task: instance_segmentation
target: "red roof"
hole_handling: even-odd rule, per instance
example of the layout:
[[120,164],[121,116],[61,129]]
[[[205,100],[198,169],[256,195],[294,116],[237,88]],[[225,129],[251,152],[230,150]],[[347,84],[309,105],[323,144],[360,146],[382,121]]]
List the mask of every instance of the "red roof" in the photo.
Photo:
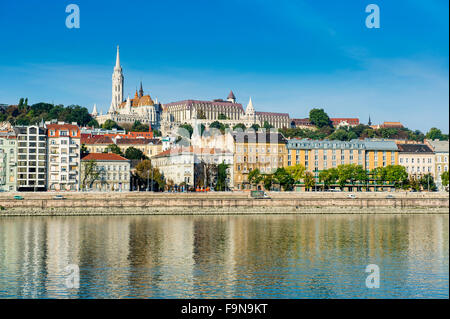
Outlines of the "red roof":
[[82,161],[94,160],[99,161],[129,161],[129,160],[117,154],[113,153],[91,153],[82,158]]
[[81,141],[82,144],[113,144],[113,141],[111,137],[99,135],[95,135],[97,136],[87,137],[82,136]]
[[77,125],[69,124],[48,124],[46,125],[47,129],[66,129],[75,130],[79,130],[79,127]]
[[161,141],[157,139],[153,139],[137,138],[120,138],[116,139],[116,144],[129,144],[142,145],[146,145],[152,143],[156,145],[159,144],[161,144]]
[[202,148],[190,146],[188,147],[180,147],[169,149],[158,154],[154,156],[157,157],[162,157],[166,156],[177,155],[183,153],[205,154],[222,154],[227,152],[225,151],[220,149],[214,148]]

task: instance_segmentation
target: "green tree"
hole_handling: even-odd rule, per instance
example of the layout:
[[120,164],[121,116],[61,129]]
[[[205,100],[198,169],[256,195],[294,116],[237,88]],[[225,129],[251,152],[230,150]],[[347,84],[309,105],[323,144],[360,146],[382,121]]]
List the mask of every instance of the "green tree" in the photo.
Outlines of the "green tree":
[[311,190],[315,185],[315,179],[312,173],[310,172],[306,172],[304,176],[304,180],[305,190]]
[[286,171],[291,175],[294,180],[294,182],[298,182],[302,180],[304,177],[304,176],[306,169],[302,164],[297,164],[295,165],[286,167]]
[[339,177],[338,172],[339,171],[335,168],[329,168],[331,169],[324,170],[319,173],[319,181],[320,181],[324,183],[324,188],[327,189],[328,189],[330,185],[335,184]]
[[145,159],[147,158],[145,154],[140,150],[134,147],[128,147],[126,150],[124,155],[125,157],[126,158],[130,160],[140,160]]
[[186,138],[190,138],[192,136],[193,132],[193,127],[189,124],[183,124],[179,126],[179,129],[186,130],[185,132],[187,131],[189,135],[190,136],[183,136],[186,134],[184,133],[181,135]]
[[269,130],[274,127],[266,121],[264,121],[263,126],[264,129]]
[[389,165],[384,169],[386,173],[385,178],[385,179],[391,183],[397,188],[403,187],[404,185],[406,186],[408,182],[408,174],[405,167],[400,165]]
[[440,129],[434,127],[429,130],[429,131],[426,135],[426,139],[435,140],[435,139],[442,140],[448,140],[448,136],[449,135],[445,136]]
[[265,174],[264,177],[263,182],[265,190],[266,190],[270,191],[273,183],[273,175],[271,174]]
[[274,178],[280,185],[285,191],[289,191],[293,189],[294,182],[295,182],[293,177],[287,172],[285,168],[278,168],[275,172],[273,176]]
[[115,121],[108,119],[101,125],[101,128],[108,130],[114,129],[114,128],[118,129],[122,129]]
[[99,180],[102,174],[102,173],[99,169],[96,161],[94,160],[90,160],[88,161],[84,161],[82,162],[83,168],[83,172],[81,180],[81,185],[82,189],[91,188],[92,188],[93,183],[97,180]]
[[315,108],[310,111],[309,115],[309,119],[311,123],[320,128],[327,126],[331,126],[331,122],[330,119],[327,114],[323,109],[319,109]]
[[137,164],[135,168],[137,176],[143,181],[145,182],[144,184],[148,183],[148,188],[152,190],[152,183],[154,190],[161,190],[165,188],[165,181],[164,177],[160,172],[158,168],[153,167],[150,160],[144,160]]
[[136,132],[148,132],[149,130],[149,125],[142,124],[140,121],[135,121],[132,127],[131,126],[131,131]]
[[209,127],[212,128],[218,129],[219,130],[223,133],[225,131],[225,127],[224,124],[218,121],[215,121],[211,123]]
[[435,191],[437,188],[435,184],[433,176],[429,173],[424,175],[419,179],[419,184],[421,185],[423,190]]
[[253,169],[255,170],[251,170],[248,175],[248,182],[252,185],[256,187],[260,184],[259,183],[263,180],[263,175],[261,175],[261,173],[259,169]]
[[447,187],[449,184],[449,171],[446,171],[442,173],[441,176],[442,185],[445,187]]
[[222,163],[218,165],[217,171],[217,175],[216,190],[219,191],[226,191],[228,187],[228,183],[227,182],[228,176],[227,171],[230,165],[223,162]]
[[254,124],[249,127],[254,130],[256,133],[260,128],[259,124]]
[[420,184],[418,180],[412,176],[411,176],[408,181],[409,186],[412,190],[419,191],[420,189]]
[[228,117],[222,113],[221,112],[218,116],[218,120],[228,120]]
[[117,154],[123,156],[123,154],[120,148],[115,144],[109,144],[105,149],[103,153],[112,153]]
[[246,127],[243,123],[239,123],[237,124],[233,127],[233,131],[235,131],[239,129],[243,131],[247,130],[246,129]]

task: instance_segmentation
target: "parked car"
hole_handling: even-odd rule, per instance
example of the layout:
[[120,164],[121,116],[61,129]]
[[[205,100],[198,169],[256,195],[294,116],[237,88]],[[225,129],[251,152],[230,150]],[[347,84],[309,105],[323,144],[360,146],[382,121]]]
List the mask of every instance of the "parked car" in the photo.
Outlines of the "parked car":
[[253,190],[250,195],[251,195],[252,198],[257,199],[270,199],[270,198],[266,192],[259,190]]
[[16,200],[23,200],[24,198],[23,197],[19,195],[15,195],[14,198]]
[[388,199],[392,199],[395,198],[393,195],[389,194],[385,197]]
[[347,198],[352,198],[352,199],[356,198],[356,195],[354,194],[349,194],[348,193]]
[[52,198],[56,200],[62,200],[66,198],[62,195],[56,195]]

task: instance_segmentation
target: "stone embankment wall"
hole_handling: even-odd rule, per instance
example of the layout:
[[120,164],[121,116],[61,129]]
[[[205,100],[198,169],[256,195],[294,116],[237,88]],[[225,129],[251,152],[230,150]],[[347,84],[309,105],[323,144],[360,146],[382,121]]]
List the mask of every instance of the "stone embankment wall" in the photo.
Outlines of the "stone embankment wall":
[[13,199],[14,194],[0,194],[0,215],[68,215],[167,214],[214,214],[305,213],[438,213],[448,213],[449,203],[448,193],[392,193],[394,198],[387,198],[388,193],[356,193],[356,198],[347,198],[348,193],[270,193],[270,199],[253,199],[249,197],[249,193],[240,192],[232,193],[215,193],[203,194],[189,193],[185,194],[155,193],[65,193],[63,200],[52,199],[55,193],[20,193],[24,200],[17,200]]

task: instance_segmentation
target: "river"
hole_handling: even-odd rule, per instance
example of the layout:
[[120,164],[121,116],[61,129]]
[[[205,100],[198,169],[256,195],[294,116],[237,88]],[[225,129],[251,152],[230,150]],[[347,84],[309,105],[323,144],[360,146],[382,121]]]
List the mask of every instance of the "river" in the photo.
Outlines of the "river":
[[[449,298],[449,250],[448,215],[362,215],[264,215],[218,216],[102,216],[46,217],[0,217],[0,298]],[[379,288],[369,289],[366,285],[366,267],[370,263],[379,267]],[[71,286],[67,278],[75,273],[66,268],[69,264],[79,270],[78,284]]]

